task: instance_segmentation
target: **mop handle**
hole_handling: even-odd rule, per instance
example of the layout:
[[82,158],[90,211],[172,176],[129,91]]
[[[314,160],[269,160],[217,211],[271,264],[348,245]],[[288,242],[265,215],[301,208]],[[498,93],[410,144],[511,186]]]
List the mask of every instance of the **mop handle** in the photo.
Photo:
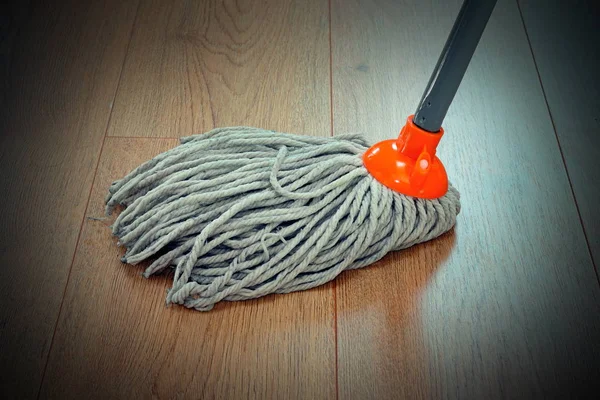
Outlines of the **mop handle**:
[[423,130],[434,133],[439,131],[443,121],[474,53],[496,3],[496,0],[465,0],[458,15],[419,104],[414,116],[413,122]]

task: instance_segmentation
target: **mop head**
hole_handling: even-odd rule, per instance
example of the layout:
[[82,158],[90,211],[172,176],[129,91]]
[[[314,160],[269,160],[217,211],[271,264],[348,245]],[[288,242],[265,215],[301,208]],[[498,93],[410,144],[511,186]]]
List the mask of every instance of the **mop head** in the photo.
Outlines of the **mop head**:
[[149,259],[153,260],[144,273],[145,278],[174,268],[173,284],[167,295],[167,304],[174,303],[204,311],[210,310],[217,302],[251,299],[274,293],[286,293],[313,288],[332,280],[344,270],[360,268],[376,262],[389,252],[399,250],[434,238],[452,229],[460,210],[459,193],[451,184],[446,195],[436,200],[426,200],[405,196],[388,189],[369,175],[362,162],[362,154],[370,147],[362,136],[353,134],[330,137],[315,137],[280,133],[247,127],[216,129],[204,134],[183,138],[180,145],[155,157],[111,185],[106,201],[106,211],[109,216],[118,205],[125,207],[111,227],[120,244],[127,249],[122,261],[133,265]]

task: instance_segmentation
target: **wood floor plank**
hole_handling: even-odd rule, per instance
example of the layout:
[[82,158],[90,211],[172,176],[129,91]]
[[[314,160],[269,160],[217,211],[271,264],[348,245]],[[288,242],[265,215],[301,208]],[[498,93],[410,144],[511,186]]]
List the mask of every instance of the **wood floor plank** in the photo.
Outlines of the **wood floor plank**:
[[[172,276],[144,279],[141,275],[142,268],[121,264],[122,253],[112,238],[108,226],[111,221],[98,221],[89,219],[85,224],[65,300],[42,392],[42,398],[221,398],[225,399],[252,398],[291,398],[329,399],[335,397],[335,354],[332,285],[290,295],[275,295],[252,301],[218,304],[212,312],[204,313],[175,306],[166,308],[164,301]],[[145,160],[175,145],[176,141],[171,139],[125,138],[107,138],[88,210],[88,217],[103,216],[103,198],[110,183]]]
[[136,2],[104,0],[91,2],[63,1],[18,1],[2,4],[2,25],[0,33],[0,177],[0,294],[0,398],[36,398],[39,389],[93,179],[134,18]]
[[[42,398],[174,398],[335,398],[335,342],[332,284],[311,291],[283,296],[269,296],[255,301],[219,304],[208,314],[177,307],[165,308],[164,301],[172,277],[142,279],[140,268],[120,264],[121,251],[109,234],[108,221],[87,220],[84,226],[42,390]],[[180,136],[234,123],[326,135],[330,133],[328,39],[326,1],[295,2],[268,1],[255,6],[254,2],[172,2],[147,0],[141,4],[109,131],[112,135]],[[103,201],[110,183],[143,161],[177,144],[174,139],[107,137],[88,209],[88,216],[95,217],[103,214]]]
[[[444,124],[446,132],[438,153],[446,165],[451,181],[462,193],[462,209],[456,229],[438,240],[389,256],[374,266],[342,275],[337,286],[339,397],[344,399],[449,398],[471,399],[506,398],[571,398],[589,388],[598,388],[600,349],[600,292],[581,226],[515,1],[500,0]],[[392,2],[372,0],[332,0],[333,100],[334,132],[364,131],[373,142],[397,136],[408,115],[413,113],[460,7],[461,1]]]
[[198,2],[179,0],[173,1],[149,0],[143,1],[123,76],[122,85],[115,102],[115,112],[109,133],[114,136],[176,137],[203,132],[216,126],[250,125],[287,132],[323,135],[329,133],[329,67],[328,4],[326,0],[314,0],[299,2],[274,0],[252,1],[215,0]]
[[597,75],[600,70],[600,48],[596,34],[600,29],[600,4],[596,1],[590,0],[575,2],[520,0],[520,6],[550,110],[565,160],[594,260],[597,268],[600,261],[600,209],[597,202],[600,197],[600,169],[597,164],[600,157],[600,82]]

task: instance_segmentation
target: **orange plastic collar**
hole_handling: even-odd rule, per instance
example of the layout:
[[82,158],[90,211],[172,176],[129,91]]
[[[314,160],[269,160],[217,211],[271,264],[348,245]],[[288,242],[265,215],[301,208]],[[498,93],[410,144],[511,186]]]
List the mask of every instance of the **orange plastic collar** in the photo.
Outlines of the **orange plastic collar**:
[[441,197],[448,192],[448,180],[446,171],[441,161],[435,156],[437,146],[444,132],[442,128],[438,133],[430,133],[420,128],[413,123],[413,115],[410,115],[398,138],[379,142],[366,151],[363,157],[363,163],[371,175],[385,186],[399,193],[418,198],[433,199]]

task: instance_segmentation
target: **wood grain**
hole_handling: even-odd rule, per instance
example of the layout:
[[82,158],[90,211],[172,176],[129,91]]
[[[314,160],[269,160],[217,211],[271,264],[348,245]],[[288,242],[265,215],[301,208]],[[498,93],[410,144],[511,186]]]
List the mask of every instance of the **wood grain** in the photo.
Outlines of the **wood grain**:
[[[599,385],[600,292],[536,72],[515,1],[500,0],[444,124],[446,134],[438,150],[453,183],[461,191],[463,208],[454,232],[430,243],[386,257],[375,266],[343,275],[337,286],[339,397],[344,399],[387,398],[569,398]],[[334,132],[364,131],[373,142],[397,136],[407,116],[413,113],[461,4],[457,1],[394,2],[370,0],[332,0],[333,101]]]
[[106,0],[91,2],[28,1],[2,5],[2,14],[0,86],[0,188],[0,294],[0,398],[34,398],[38,393],[93,179],[133,21],[136,3]]
[[330,133],[329,102],[329,65],[328,6],[326,0],[313,0],[300,2],[273,0],[184,1],[147,0],[142,3],[119,93],[115,103],[115,111],[109,134],[113,136],[176,137],[203,132],[217,126],[248,125],[287,132],[326,135]]
[[593,258],[597,268],[600,261],[600,209],[597,202],[600,197],[600,169],[597,164],[600,157],[600,82],[597,75],[600,70],[600,48],[596,34],[600,29],[600,5],[595,1],[590,0],[568,3],[558,1],[520,0],[520,7],[554,124],[560,143],[583,222]]
[[[42,392],[41,398],[221,398],[225,399],[252,398],[303,398],[318,399],[335,397],[335,354],[332,285],[326,285],[315,290],[288,295],[276,295],[239,303],[219,303],[212,312],[202,313],[175,306],[166,308],[164,301],[172,276],[145,279],[141,276],[142,268],[120,263],[122,252],[111,237],[108,221],[91,220],[86,220],[77,253]],[[136,138],[131,139],[109,138],[105,145],[88,209],[88,217],[103,216],[103,198],[110,183],[144,161],[177,144],[175,140]]]
[[[335,398],[335,341],[332,284],[311,291],[284,296],[270,296],[254,301],[221,304],[208,314],[177,307],[165,308],[164,301],[172,276],[144,280],[140,275],[142,269],[120,264],[121,251],[110,236],[109,221],[86,220],[78,248],[42,390],[41,398],[227,398]],[[321,13],[328,5],[320,0],[296,5],[293,1],[245,2],[171,2],[145,1],[141,4],[109,131],[113,135],[179,136],[234,121],[316,134],[330,133],[328,37]],[[150,157],[177,144],[174,139],[107,137],[88,209],[88,217],[102,216],[104,196],[111,182]]]

